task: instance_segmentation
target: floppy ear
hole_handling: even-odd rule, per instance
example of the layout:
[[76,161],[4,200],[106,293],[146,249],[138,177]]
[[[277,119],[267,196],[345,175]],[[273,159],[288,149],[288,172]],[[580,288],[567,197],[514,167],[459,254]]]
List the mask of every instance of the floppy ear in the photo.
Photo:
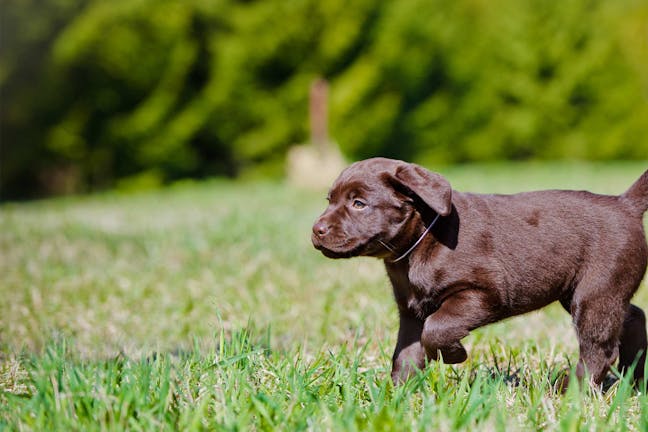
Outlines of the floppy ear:
[[391,180],[396,183],[395,185],[399,190],[398,185],[405,195],[418,198],[435,211],[442,216],[447,216],[451,211],[451,206],[452,190],[448,181],[439,174],[431,172],[424,168],[415,164],[407,163],[398,166]]

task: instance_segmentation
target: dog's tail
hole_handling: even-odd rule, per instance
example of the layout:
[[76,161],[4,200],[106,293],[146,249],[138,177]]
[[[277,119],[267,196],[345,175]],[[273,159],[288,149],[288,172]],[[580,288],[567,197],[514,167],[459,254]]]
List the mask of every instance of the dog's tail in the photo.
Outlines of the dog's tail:
[[627,201],[631,206],[641,214],[642,214],[648,210],[648,169],[641,176],[621,197]]

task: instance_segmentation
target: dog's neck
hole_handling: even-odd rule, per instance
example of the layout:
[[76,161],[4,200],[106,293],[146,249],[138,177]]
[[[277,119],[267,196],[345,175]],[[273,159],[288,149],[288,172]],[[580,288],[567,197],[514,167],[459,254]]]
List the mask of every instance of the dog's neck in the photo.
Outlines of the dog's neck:
[[404,259],[412,253],[428,234],[435,224],[441,215],[437,213],[436,216],[411,247],[401,255],[395,259],[390,262],[396,263]]
[[[397,257],[393,259],[385,258],[386,262],[391,263],[397,263],[402,261],[412,254],[412,253],[429,234],[432,229],[437,222],[441,214],[436,213],[435,212],[431,222],[429,222],[426,227],[425,219],[415,211],[413,214],[414,217],[410,217],[408,224],[413,224],[416,228],[413,229],[413,233],[420,232],[416,240],[408,244],[396,246],[388,242],[384,242],[381,240],[377,240],[393,255]],[[402,252],[400,252],[406,247],[406,249]]]

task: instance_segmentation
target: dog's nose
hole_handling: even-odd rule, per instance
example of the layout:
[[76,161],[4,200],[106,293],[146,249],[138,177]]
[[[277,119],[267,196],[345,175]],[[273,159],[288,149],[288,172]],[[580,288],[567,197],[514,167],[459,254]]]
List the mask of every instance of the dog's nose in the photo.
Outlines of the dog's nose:
[[318,236],[321,237],[325,236],[328,233],[329,229],[328,225],[324,222],[323,221],[319,221],[314,224],[313,229],[313,233]]

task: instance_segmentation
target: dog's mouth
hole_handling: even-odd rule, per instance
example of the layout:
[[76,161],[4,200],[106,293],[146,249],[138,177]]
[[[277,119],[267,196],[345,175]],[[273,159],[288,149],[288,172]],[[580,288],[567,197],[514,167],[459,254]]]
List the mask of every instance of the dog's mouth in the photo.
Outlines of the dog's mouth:
[[313,246],[328,258],[348,258],[360,256],[370,256],[383,257],[387,251],[377,237],[373,237],[368,240],[364,241],[360,239],[344,239],[335,241],[326,239],[322,239],[313,234],[312,239]]
[[366,245],[361,242],[350,239],[346,239],[335,241],[331,241],[324,239],[322,239],[315,235],[312,235],[312,242],[314,247],[318,250],[322,252],[322,254],[329,258],[349,258],[362,255]]

